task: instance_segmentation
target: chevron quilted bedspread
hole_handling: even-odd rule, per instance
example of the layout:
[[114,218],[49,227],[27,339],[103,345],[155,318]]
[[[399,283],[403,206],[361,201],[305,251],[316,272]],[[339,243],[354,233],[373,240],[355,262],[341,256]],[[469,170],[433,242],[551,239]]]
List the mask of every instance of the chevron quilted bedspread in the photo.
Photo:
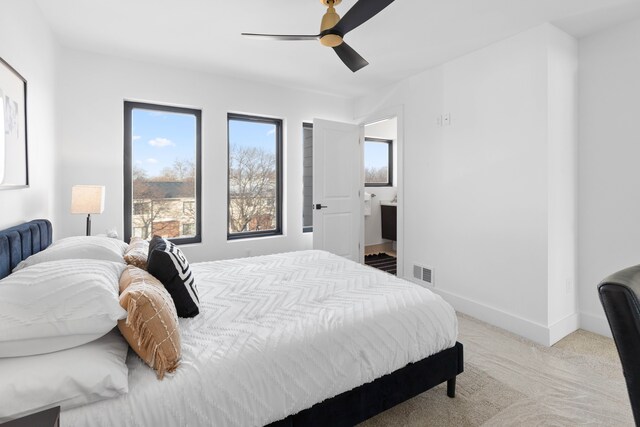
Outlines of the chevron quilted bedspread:
[[383,272],[322,251],[303,251],[257,257],[191,264],[200,294],[201,313],[193,319],[180,319],[183,347],[182,363],[177,371],[161,380],[133,353],[128,353],[129,393],[120,397],[65,411],[60,415],[63,426],[260,426],[279,420],[324,400],[354,388],[454,345],[457,337],[457,321],[453,308],[439,296],[426,289]]

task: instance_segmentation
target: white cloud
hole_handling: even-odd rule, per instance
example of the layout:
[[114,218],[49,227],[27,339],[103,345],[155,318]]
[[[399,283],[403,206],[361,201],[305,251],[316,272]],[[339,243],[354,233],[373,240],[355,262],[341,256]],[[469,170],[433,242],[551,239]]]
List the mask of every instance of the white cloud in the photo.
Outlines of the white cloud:
[[133,135],[132,138],[133,141],[137,141],[137,140],[141,139],[141,136],[137,135]]
[[170,140],[166,138],[162,138],[158,137],[158,138],[153,139],[148,142],[150,146],[156,147],[160,147],[175,146],[175,143],[174,143]]
[[271,135],[275,134],[275,128],[270,129],[267,133],[267,135]]
[[148,158],[147,161],[148,163],[155,164],[159,161],[158,160],[154,158]]

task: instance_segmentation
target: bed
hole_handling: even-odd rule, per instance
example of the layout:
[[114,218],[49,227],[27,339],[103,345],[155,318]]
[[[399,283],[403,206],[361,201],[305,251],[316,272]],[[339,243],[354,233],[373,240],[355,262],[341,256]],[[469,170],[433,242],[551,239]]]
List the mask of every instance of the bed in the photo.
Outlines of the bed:
[[[443,382],[447,382],[447,394],[454,398],[456,376],[463,371],[463,348],[457,341],[457,323],[453,309],[438,296],[419,286],[323,251],[303,251],[258,257],[191,264],[200,293],[201,314],[191,319],[179,319],[182,338],[182,364],[176,372],[159,382],[151,370],[133,353],[127,357],[129,393],[118,397],[63,411],[60,424],[67,426],[154,425],[323,426],[354,425]],[[34,251],[43,250],[51,241],[50,222],[38,223],[38,238],[34,238],[33,222],[17,228],[29,229],[31,234],[10,232],[12,239],[0,231],[0,266],[17,264],[19,258],[28,256],[29,240]]]

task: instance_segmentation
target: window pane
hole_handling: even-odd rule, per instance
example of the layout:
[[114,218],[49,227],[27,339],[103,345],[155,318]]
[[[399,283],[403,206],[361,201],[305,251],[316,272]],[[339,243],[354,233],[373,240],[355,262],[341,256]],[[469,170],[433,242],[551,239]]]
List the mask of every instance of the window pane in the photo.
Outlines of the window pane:
[[272,120],[230,115],[228,124],[229,152],[229,197],[228,230],[229,235],[247,233],[280,234],[279,205],[279,177],[278,158],[280,154],[281,124],[280,120]]
[[155,235],[167,238],[192,238],[196,236],[196,163],[198,118],[194,114],[133,107],[131,111],[131,150],[132,172],[131,180],[132,190],[132,205],[131,220],[132,234],[147,239]]
[[390,162],[389,155],[389,143],[385,142],[365,141],[364,152],[365,180],[365,184],[390,184],[389,173],[389,166]]
[[313,130],[312,125],[305,124],[303,127],[303,232],[311,232],[313,224],[313,212],[312,208],[313,198],[313,149],[312,145],[313,141]]

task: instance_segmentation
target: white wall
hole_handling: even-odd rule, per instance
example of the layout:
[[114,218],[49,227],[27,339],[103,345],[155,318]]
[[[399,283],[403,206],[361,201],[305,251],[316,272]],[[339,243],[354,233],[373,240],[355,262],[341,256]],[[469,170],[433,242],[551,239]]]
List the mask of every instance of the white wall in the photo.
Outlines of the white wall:
[[392,182],[393,186],[389,187],[365,187],[365,191],[375,195],[371,201],[371,215],[365,217],[365,246],[381,244],[390,241],[382,238],[381,225],[381,207],[380,203],[383,201],[390,201],[394,199],[397,193],[398,172],[397,161],[397,118],[392,118],[374,124],[365,126],[365,137],[369,137],[392,140],[393,165]]
[[[183,247],[191,262],[311,248],[312,234],[302,234],[302,121],[311,121],[314,117],[345,121],[352,117],[351,102],[345,99],[251,82],[65,49],[62,53],[59,83],[60,92],[58,121],[61,127],[61,139],[56,190],[58,197],[56,226],[60,237],[83,234],[84,217],[69,214],[70,190],[73,184],[106,184],[106,206],[104,214],[92,216],[94,234],[115,227],[123,236],[123,100],[136,100],[199,108],[203,111],[202,172],[202,243]],[[284,232],[284,236],[228,242],[226,237],[227,163],[226,117],[229,111],[258,115],[272,116],[284,119]]]
[[640,20],[636,20],[580,40],[579,117],[579,264],[579,299],[581,326],[586,329],[605,334],[610,333],[597,293],[597,284],[607,276],[623,268],[640,263],[640,144]]
[[0,228],[5,228],[35,218],[55,219],[53,206],[56,196],[54,192],[55,149],[56,137],[55,108],[56,95],[55,89],[56,55],[57,47],[47,24],[44,20],[39,9],[32,0],[3,0],[0,4],[0,56],[18,71],[27,81],[28,96],[27,101],[28,110],[27,114],[28,138],[29,176],[30,185],[28,189],[0,190]]
[[[552,139],[570,147],[575,145],[575,140],[563,140],[563,134],[549,125],[550,103],[560,101],[548,96],[550,85],[550,46],[562,42],[553,26],[544,25],[417,75],[390,87],[356,101],[356,116],[364,116],[371,112],[399,104],[404,106],[404,166],[405,240],[404,271],[411,273],[413,263],[434,267],[435,288],[459,310],[546,344],[556,338],[550,329],[548,299],[553,282],[549,280],[550,245],[554,244],[571,265],[571,250],[575,251],[575,243],[564,241],[571,236],[557,236],[562,243],[550,243],[550,211],[555,213],[557,222],[571,222],[571,209],[550,209],[552,180],[570,180],[570,174],[550,173],[549,148]],[[452,126],[439,127],[435,118],[442,113],[451,113]],[[575,58],[565,40],[559,51]],[[559,64],[556,78],[570,78]]]

